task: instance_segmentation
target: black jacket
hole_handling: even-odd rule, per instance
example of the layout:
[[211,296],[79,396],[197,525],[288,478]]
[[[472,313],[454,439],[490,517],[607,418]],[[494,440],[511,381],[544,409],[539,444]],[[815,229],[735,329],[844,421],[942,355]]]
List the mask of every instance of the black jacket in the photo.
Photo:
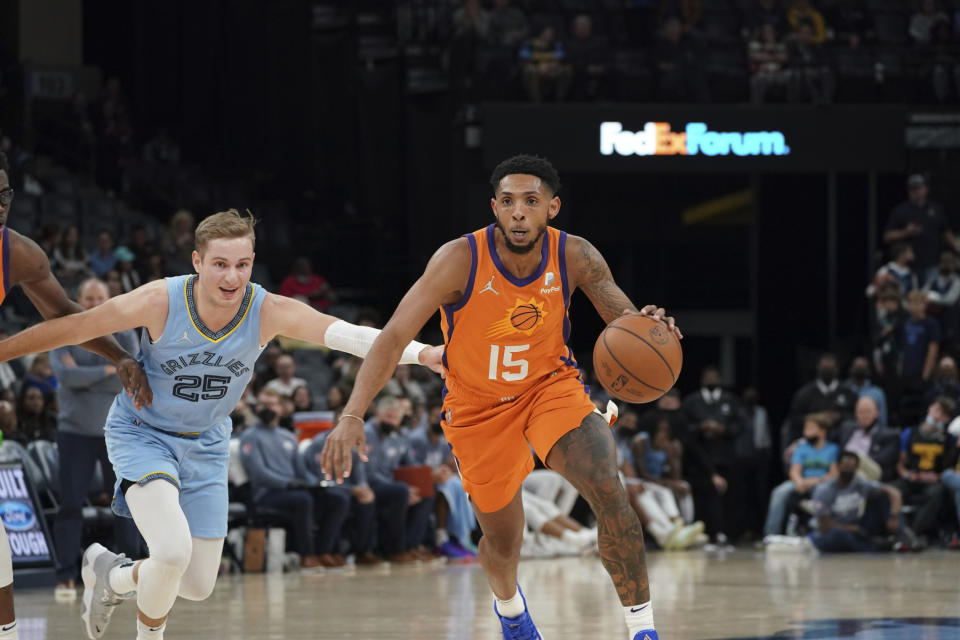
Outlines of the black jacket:
[[[722,390],[718,401],[708,402],[699,390],[686,396],[683,402],[682,410],[689,426],[689,436],[701,446],[714,464],[725,465],[733,464],[735,458],[734,451],[734,444],[744,427],[744,417],[739,399],[733,394]],[[702,422],[710,419],[714,420],[724,427],[724,432],[718,435],[705,433],[701,427]]]

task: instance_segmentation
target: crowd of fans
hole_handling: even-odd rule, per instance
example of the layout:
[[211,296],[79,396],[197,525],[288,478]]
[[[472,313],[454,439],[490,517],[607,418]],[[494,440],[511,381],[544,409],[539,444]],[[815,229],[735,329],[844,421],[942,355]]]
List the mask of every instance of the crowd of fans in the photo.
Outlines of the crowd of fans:
[[960,9],[931,0],[899,3],[876,0],[724,0],[718,3],[689,0],[583,2],[576,0],[464,0],[451,16],[450,65],[454,82],[468,102],[491,98],[510,99],[522,97],[535,101],[630,100],[684,102],[735,101],[900,101],[954,103],[960,98]]

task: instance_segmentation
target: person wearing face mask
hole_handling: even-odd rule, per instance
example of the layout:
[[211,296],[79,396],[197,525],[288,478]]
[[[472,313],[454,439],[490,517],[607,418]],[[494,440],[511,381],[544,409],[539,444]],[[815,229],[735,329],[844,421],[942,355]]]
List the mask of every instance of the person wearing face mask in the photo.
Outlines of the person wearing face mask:
[[742,522],[741,514],[743,507],[743,488],[736,462],[734,443],[744,429],[744,416],[737,396],[723,389],[719,368],[711,365],[703,369],[700,389],[688,395],[683,402],[683,412],[690,428],[690,439],[695,440],[708,455],[715,474],[721,477],[725,486],[716,488],[722,496],[722,516],[717,523],[713,518],[705,518],[707,533],[717,546],[727,546],[730,541],[737,539]]
[[935,373],[925,396],[927,406],[934,401],[937,397],[946,396],[950,398],[956,402],[960,403],[960,376],[955,359],[952,356],[946,355],[939,360]]
[[409,436],[411,464],[431,466],[436,491],[435,516],[436,520],[435,537],[437,551],[450,559],[467,559],[476,557],[470,534],[476,526],[476,520],[459,476],[450,446],[445,439],[441,425],[442,403],[434,401],[428,409],[427,424],[413,431]]
[[296,436],[278,426],[280,420],[281,398],[276,391],[265,389],[258,394],[256,411],[259,421],[254,427],[246,429],[241,436],[241,461],[250,481],[255,505],[259,507],[280,509],[290,514],[295,549],[301,556],[302,569],[333,568],[345,566],[346,562],[337,552],[342,528],[349,510],[349,499],[341,493],[319,490],[319,479],[307,469],[298,450]]
[[946,491],[940,477],[946,466],[947,455],[955,440],[945,427],[956,412],[957,404],[950,398],[940,397],[929,406],[925,420],[916,427],[904,429],[900,439],[900,458],[897,465],[899,478],[895,484],[903,495],[905,501],[918,507],[912,528],[919,534],[936,534],[939,514]]
[[806,417],[803,428],[803,439],[795,448],[792,456],[789,473],[789,478],[774,489],[771,495],[764,532],[766,541],[782,532],[789,505],[799,499],[810,494],[817,485],[830,481],[837,475],[837,461],[839,450],[836,444],[827,441],[827,435],[831,422],[829,416],[824,413],[816,413]]
[[886,482],[892,481],[896,476],[896,465],[899,455],[899,435],[896,430],[888,428],[881,418],[876,404],[871,396],[863,396],[857,400],[855,419],[844,421],[840,427],[838,440],[843,450],[857,454],[860,459],[858,474],[865,479]]
[[903,540],[909,540],[913,537],[905,530],[901,513],[902,501],[900,492],[895,488],[862,478],[857,475],[860,459],[854,452],[845,451],[840,456],[838,476],[832,480],[821,484],[812,493],[817,526],[810,538],[814,546],[822,552],[873,551],[888,550],[894,547],[893,534],[902,533]]
[[868,397],[872,399],[879,413],[879,418],[882,424],[888,425],[887,400],[885,391],[880,387],[872,383],[870,361],[865,357],[859,356],[854,358],[848,371],[850,378],[843,384],[854,393],[857,398]]
[[794,394],[789,414],[789,430],[782,442],[787,443],[797,440],[801,435],[806,417],[808,414],[826,412],[832,426],[843,419],[851,417],[857,396],[853,391],[840,383],[838,378],[839,370],[836,356],[831,353],[825,353],[819,357],[815,379],[802,387]]

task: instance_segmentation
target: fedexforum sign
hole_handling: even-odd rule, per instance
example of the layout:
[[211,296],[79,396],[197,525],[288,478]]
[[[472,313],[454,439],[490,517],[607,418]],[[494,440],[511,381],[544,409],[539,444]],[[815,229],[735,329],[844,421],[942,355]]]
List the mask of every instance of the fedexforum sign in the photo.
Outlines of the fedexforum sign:
[[703,155],[710,156],[784,156],[790,153],[784,133],[777,131],[758,131],[744,132],[711,130],[705,122],[690,122],[679,132],[673,132],[668,122],[647,122],[640,131],[627,131],[619,121],[608,121],[600,123],[599,132],[600,153],[606,156],[617,154],[623,156]]

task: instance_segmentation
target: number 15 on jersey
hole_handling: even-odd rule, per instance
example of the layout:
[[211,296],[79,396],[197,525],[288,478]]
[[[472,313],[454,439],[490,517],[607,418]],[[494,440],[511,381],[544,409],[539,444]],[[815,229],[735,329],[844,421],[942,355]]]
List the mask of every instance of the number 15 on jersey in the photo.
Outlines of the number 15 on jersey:
[[523,380],[528,374],[529,365],[527,359],[515,359],[513,355],[530,349],[530,344],[520,345],[506,345],[502,347],[502,363],[501,359],[501,345],[491,344],[490,351],[488,379],[493,380],[500,378],[509,382]]

